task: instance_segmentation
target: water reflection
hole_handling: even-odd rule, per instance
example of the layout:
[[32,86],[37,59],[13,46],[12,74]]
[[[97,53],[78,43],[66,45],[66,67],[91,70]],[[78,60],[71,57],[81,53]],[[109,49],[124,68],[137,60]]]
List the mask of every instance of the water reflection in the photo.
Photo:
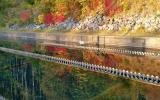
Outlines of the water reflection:
[[13,56],[9,56],[6,54],[4,54],[4,57],[1,53],[1,63],[0,80],[0,94],[5,97],[12,100],[21,100],[23,99],[28,100],[32,98],[37,100],[41,99],[45,100],[45,96],[44,96],[40,87],[40,79],[41,75],[40,68],[38,68],[38,65],[35,69],[33,65],[27,62],[26,62],[24,58],[17,57],[12,55]]
[[79,69],[75,69],[71,66],[66,66],[53,63],[44,62],[29,58],[25,58],[18,56],[13,55],[0,52],[0,95],[10,100],[159,100],[160,98],[159,94],[160,90],[160,88],[154,86],[143,84],[129,80],[117,77],[110,76],[98,73],[93,72],[89,72],[85,70]]

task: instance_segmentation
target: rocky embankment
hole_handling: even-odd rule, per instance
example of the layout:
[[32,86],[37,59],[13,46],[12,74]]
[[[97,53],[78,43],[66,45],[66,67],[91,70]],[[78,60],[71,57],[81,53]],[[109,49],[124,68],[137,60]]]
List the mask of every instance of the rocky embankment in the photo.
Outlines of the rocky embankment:
[[64,22],[54,25],[48,25],[40,24],[42,25],[32,24],[26,26],[20,27],[16,26],[18,25],[13,25],[9,28],[14,29],[19,29],[17,28],[33,30],[40,29],[42,30],[48,28],[51,30],[76,30],[95,31],[105,30],[114,31],[121,31],[125,30],[130,31],[136,31],[139,29],[143,29],[148,32],[156,31],[160,31],[160,15],[158,14],[152,15],[148,15],[144,16],[140,14],[136,14],[128,16],[124,15],[122,16],[108,17],[104,16],[101,14],[97,14],[94,16],[88,16],[84,19],[79,21],[76,21],[71,18],[66,19]]

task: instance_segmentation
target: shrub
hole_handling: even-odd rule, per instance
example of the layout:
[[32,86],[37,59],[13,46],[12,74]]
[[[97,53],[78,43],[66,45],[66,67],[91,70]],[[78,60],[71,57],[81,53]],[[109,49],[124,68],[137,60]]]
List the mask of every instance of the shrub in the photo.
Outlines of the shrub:
[[106,15],[111,16],[115,15],[115,14],[123,11],[123,7],[118,4],[116,0],[104,0],[104,7],[106,8],[104,8]]
[[28,11],[24,11],[20,13],[20,20],[23,22],[25,22],[29,20],[31,16],[29,12]]
[[124,11],[129,10],[130,6],[129,8],[129,3],[126,2],[122,4],[123,8]]
[[54,18],[54,23],[56,24],[60,23],[64,21],[65,17],[63,14],[59,14],[61,15],[56,15]]
[[44,23],[44,14],[40,14],[38,17],[38,23],[41,23],[39,24]]
[[53,24],[53,18],[54,18],[52,13],[50,12],[45,15],[44,16],[44,23],[48,25],[51,24]]

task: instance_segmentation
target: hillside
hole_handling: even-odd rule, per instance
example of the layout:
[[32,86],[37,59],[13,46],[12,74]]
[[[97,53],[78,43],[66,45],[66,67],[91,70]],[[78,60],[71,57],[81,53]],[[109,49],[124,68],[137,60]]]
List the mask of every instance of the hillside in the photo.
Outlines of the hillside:
[[145,0],[147,1],[139,0],[133,0],[135,1],[127,0],[44,0],[6,0],[0,0],[0,15],[1,21],[0,26],[3,27],[5,26],[15,30],[19,29],[24,30],[34,30],[51,32],[58,31],[72,31],[81,32],[79,31],[86,32],[96,32],[100,33],[102,31],[106,33],[118,34],[123,33],[123,35],[130,34],[142,34],[146,35],[151,34],[155,35],[159,33],[160,29],[160,0]]

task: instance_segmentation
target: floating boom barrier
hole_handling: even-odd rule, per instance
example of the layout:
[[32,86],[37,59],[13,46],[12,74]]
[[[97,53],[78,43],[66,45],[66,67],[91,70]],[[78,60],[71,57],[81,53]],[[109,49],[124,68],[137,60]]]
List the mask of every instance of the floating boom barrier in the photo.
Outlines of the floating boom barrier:
[[72,65],[78,68],[81,68],[86,69],[90,71],[100,72],[101,73],[108,74],[116,76],[123,77],[129,79],[135,80],[141,82],[153,85],[160,86],[160,80],[159,76],[157,76],[146,74],[148,75],[141,73],[133,72],[125,70],[117,69],[118,68],[113,68],[105,66],[98,65],[94,64],[90,64],[85,62],[81,62],[73,60],[72,60],[61,58],[50,56],[34,53],[23,51],[17,50],[1,47],[0,46],[0,51],[8,53],[10,53],[22,56],[29,57],[45,61],[50,62],[58,63],[66,65]]

